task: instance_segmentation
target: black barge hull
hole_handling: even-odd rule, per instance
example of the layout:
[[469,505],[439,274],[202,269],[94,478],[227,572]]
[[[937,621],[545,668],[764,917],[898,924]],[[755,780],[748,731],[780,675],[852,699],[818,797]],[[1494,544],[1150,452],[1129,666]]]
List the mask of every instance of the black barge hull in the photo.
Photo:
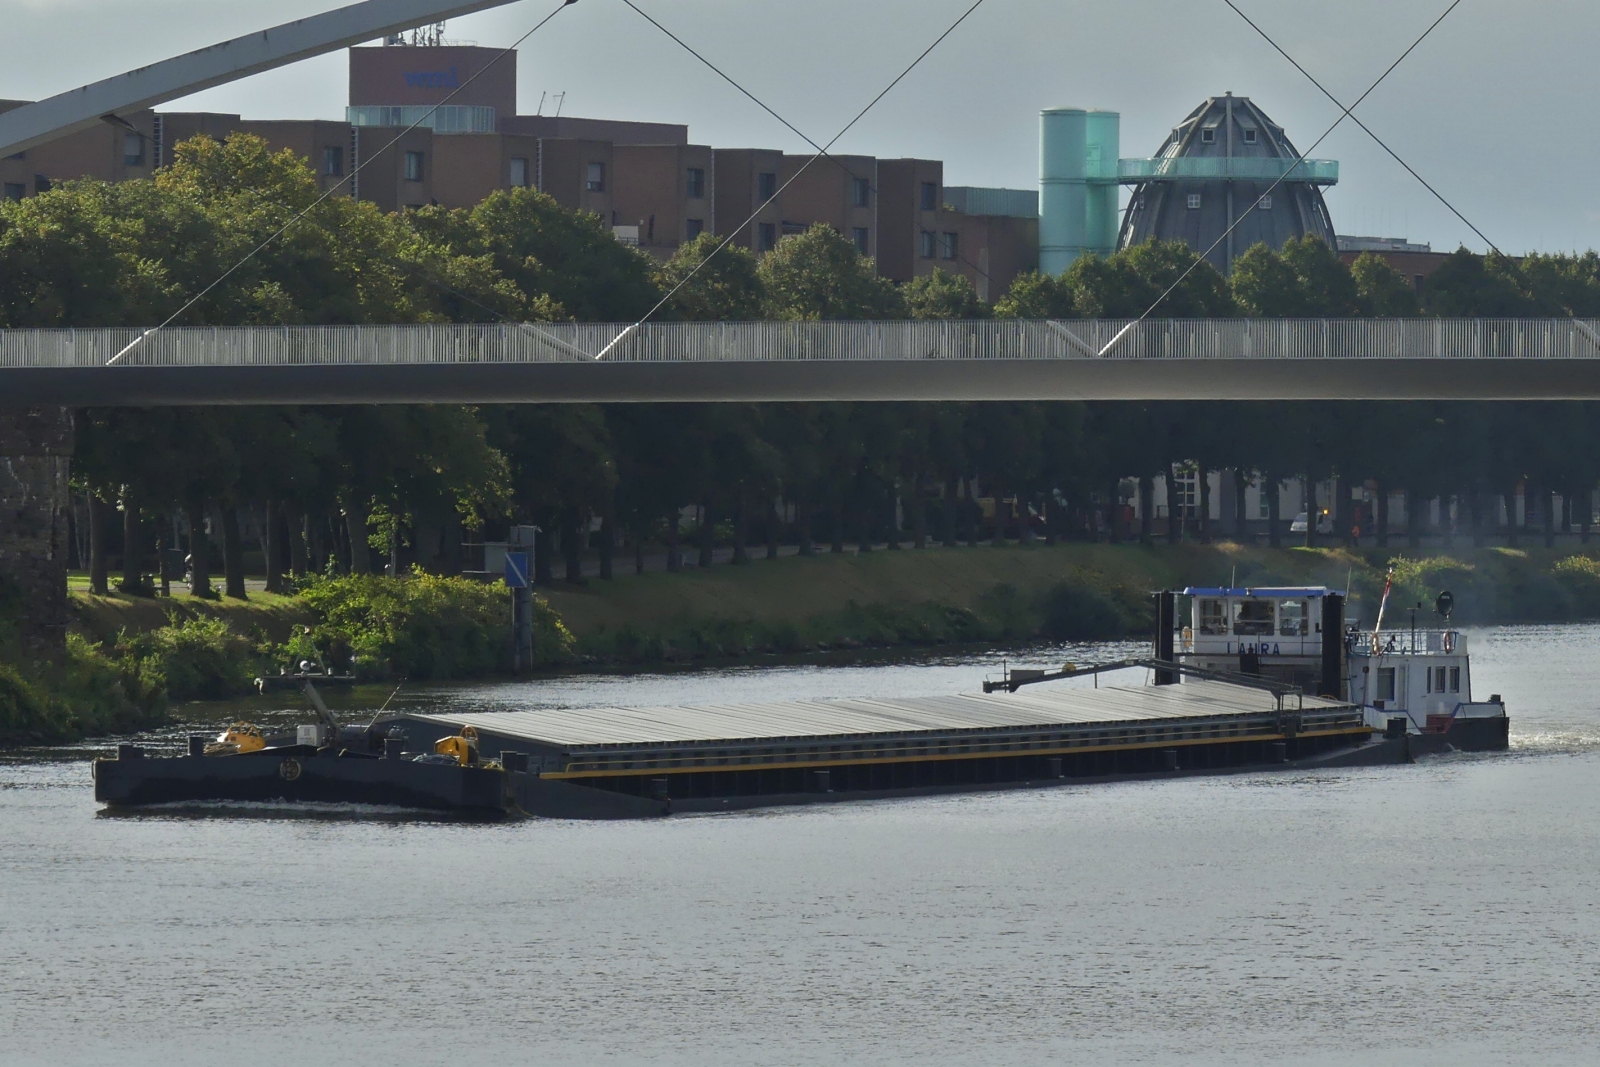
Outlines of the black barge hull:
[[371,804],[485,815],[503,814],[515,807],[504,773],[497,769],[420,763],[409,760],[346,756],[305,746],[275,748],[240,755],[165,757],[148,756],[134,746],[122,746],[117,759],[94,761],[95,800],[117,808],[191,802],[240,801],[276,801]]
[[1461,717],[1452,719],[1447,730],[1440,732],[1425,732],[1411,736],[1411,746],[1414,754],[1420,756],[1457,752],[1482,752],[1507,751],[1509,747],[1509,718],[1505,716]]

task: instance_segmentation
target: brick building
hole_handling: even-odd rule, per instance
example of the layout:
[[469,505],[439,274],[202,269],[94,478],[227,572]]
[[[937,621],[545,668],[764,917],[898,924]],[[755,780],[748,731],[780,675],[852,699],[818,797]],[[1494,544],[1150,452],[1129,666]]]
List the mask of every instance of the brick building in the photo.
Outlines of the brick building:
[[[349,49],[349,100],[345,120],[248,120],[232,114],[144,111],[0,161],[4,195],[15,200],[45,190],[54,181],[80,177],[120,180],[146,178],[171,159],[172,146],[196,135],[254,134],[307,160],[323,189],[335,188],[391,211],[433,204],[469,208],[501,189],[538,188],[566,208],[597,213],[620,239],[663,259],[702,232],[725,234],[736,226],[735,242],[761,255],[787,235],[824,222],[843,234],[889,278],[903,282],[941,268],[967,276],[987,299],[998,298],[1018,272],[1037,267],[1037,210],[994,214],[968,213],[969,196],[947,197],[940,161],[841,156],[806,164],[811,157],[761,149],[719,149],[691,143],[686,125],[516,114],[516,62],[500,49],[455,45],[426,47],[386,45]],[[977,190],[996,202],[1015,191]]]

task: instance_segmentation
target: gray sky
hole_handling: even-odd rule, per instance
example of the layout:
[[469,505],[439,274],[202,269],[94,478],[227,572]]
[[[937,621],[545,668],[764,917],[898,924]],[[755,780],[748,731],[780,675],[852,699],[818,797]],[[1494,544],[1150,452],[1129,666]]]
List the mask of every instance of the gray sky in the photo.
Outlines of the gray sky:
[[[1229,90],[1255,99],[1305,151],[1339,112],[1219,0],[989,0],[838,145],[841,152],[943,159],[947,185],[1036,186],[1038,112],[1041,107],[1071,105],[1121,111],[1123,156],[1151,155],[1173,124],[1205,97]],[[1357,112],[1371,127],[1507,252],[1600,247],[1600,140],[1583,132],[1600,106],[1591,50],[1600,28],[1600,3],[1559,0],[1513,3],[1466,0]],[[803,130],[825,141],[971,2],[964,0],[635,0]],[[616,0],[580,0],[523,45],[519,59],[520,110],[533,112],[542,91],[567,92],[564,114],[687,123],[696,143],[803,150],[803,144]],[[339,6],[330,0],[0,0],[0,97],[37,98],[266,26]],[[1449,0],[1235,0],[1340,99],[1353,100],[1447,5]],[[1327,195],[1338,232],[1409,237],[1445,249],[1483,243],[1348,121],[1312,155],[1340,160],[1342,182]],[[165,107],[236,112],[255,118],[341,117],[348,65],[342,52],[255,77]],[[445,36],[491,46],[510,44],[553,6],[552,0],[525,0],[506,8],[452,21]]]

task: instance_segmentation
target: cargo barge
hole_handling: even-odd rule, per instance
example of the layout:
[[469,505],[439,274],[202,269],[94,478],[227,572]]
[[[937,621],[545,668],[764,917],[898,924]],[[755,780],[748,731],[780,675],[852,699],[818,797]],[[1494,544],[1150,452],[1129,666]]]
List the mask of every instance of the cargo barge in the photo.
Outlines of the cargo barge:
[[[1291,685],[1143,659],[1056,671],[1010,671],[980,694],[876,700],[814,700],[651,708],[576,708],[469,714],[404,714],[355,727],[325,721],[291,740],[245,737],[251,751],[206,753],[205,738],[192,738],[187,756],[159,756],[125,745],[117,759],[95,761],[96,798],[114,807],[223,799],[388,803],[474,814],[593,818],[649,817],[674,813],[1259,769],[1406,762],[1411,756],[1404,733],[1378,738],[1360,708],[1342,700],[1305,695]],[[1161,681],[1184,676],[1185,685],[1104,684],[1101,676],[1130,669]],[[1046,688],[1038,683],[1081,678],[1088,686]]]

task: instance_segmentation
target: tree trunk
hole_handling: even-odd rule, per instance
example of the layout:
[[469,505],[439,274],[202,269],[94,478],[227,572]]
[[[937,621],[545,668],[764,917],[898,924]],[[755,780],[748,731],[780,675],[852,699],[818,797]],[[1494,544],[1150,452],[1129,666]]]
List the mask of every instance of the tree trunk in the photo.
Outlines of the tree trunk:
[[1153,478],[1148,475],[1141,475],[1138,480],[1139,504],[1140,511],[1139,524],[1139,542],[1146,545],[1153,543]]
[[109,594],[106,543],[112,507],[100,498],[97,493],[91,491],[88,496],[90,547],[90,589],[96,595],[104,596]]
[[212,600],[215,596],[210,579],[210,548],[205,529],[205,507],[202,501],[192,501],[185,507],[190,528],[189,575],[190,596]]
[[1269,545],[1274,548],[1280,548],[1282,544],[1281,513],[1281,480],[1273,476],[1263,476],[1263,492],[1267,492],[1269,511]]
[[554,585],[552,533],[543,526],[538,526],[534,536],[534,559],[533,564],[534,574],[533,581],[536,586],[549,587]]
[[283,553],[282,536],[285,526],[285,510],[277,501],[268,500],[265,504],[265,535],[263,549],[265,560],[265,592],[280,594],[287,593],[287,584],[283,573],[282,560]]
[[1389,516],[1389,486],[1385,483],[1380,481],[1376,483],[1374,507],[1374,520],[1376,545],[1381,548],[1388,548]]
[[583,516],[576,508],[568,508],[564,513],[560,531],[562,555],[564,559],[565,579],[568,583],[580,583],[582,579],[582,552],[587,523],[583,521]]
[[1212,536],[1210,517],[1211,493],[1208,474],[1205,464],[1197,462],[1197,497],[1198,501],[1197,534],[1200,544],[1211,544]]
[[736,564],[746,564],[750,563],[746,543],[747,536],[746,521],[747,512],[742,493],[735,501],[732,517],[733,548],[732,555],[732,562]]
[[798,554],[802,556],[814,556],[813,529],[813,511],[804,499],[795,501],[795,533]]
[[247,599],[243,558],[243,543],[237,507],[231,504],[225,504],[219,507],[220,519],[218,525],[221,531],[225,582],[225,595],[230,598],[242,600]]
[[681,508],[674,508],[668,517],[667,540],[667,571],[674,573],[681,571],[682,567],[682,558],[680,548],[680,534]]
[[123,499],[123,573],[121,592],[134,596],[148,596],[151,591],[144,579],[143,566],[144,558],[140,507],[131,493],[125,493]]
[[834,491],[831,509],[831,540],[830,551],[834,554],[842,554],[844,550],[844,506],[842,493],[837,487]]
[[711,567],[714,561],[715,533],[715,518],[711,500],[707,499],[702,506],[702,518],[698,536],[698,566],[703,569]]
[[645,537],[641,531],[634,531],[634,553],[635,575],[642,575],[645,571]]
[[940,540],[945,547],[955,545],[957,538],[957,527],[956,514],[958,486],[956,477],[951,475],[946,478],[942,500]]
[[1516,509],[1516,490],[1514,484],[1503,493],[1503,509],[1505,513],[1505,527],[1506,545],[1513,548],[1517,547],[1519,542]]
[[1309,473],[1303,473],[1301,477],[1303,493],[1307,522],[1304,538],[1304,547],[1313,548],[1316,544],[1316,530],[1320,516],[1316,502],[1315,482]]
[[777,559],[779,555],[779,542],[783,517],[779,510],[779,501],[775,499],[769,502],[766,513],[765,534],[766,559],[771,560]]
[[343,508],[345,520],[346,532],[349,542],[350,570],[352,574],[370,574],[372,569],[368,536],[367,511],[364,507],[347,500]]
[[614,579],[614,543],[615,535],[612,509],[608,506],[602,517],[599,533],[598,556],[598,575],[601,580],[609,581]]
[[1232,469],[1232,475],[1234,482],[1234,538],[1242,542],[1248,539],[1249,532],[1246,496],[1249,482],[1243,469],[1237,467]]
[[914,549],[926,549],[928,542],[928,527],[924,492],[925,474],[920,472],[912,479],[910,501],[913,544]]
[[1167,492],[1169,518],[1167,536],[1168,543],[1173,545],[1182,543],[1184,535],[1185,516],[1177,479],[1173,472],[1173,464],[1168,464],[1163,479]]
[[1589,542],[1590,533],[1593,517],[1592,489],[1581,489],[1575,496],[1575,500],[1578,504],[1578,520],[1580,524],[1580,543],[1586,546]]
[[1556,523],[1554,491],[1549,489],[1540,489],[1541,522],[1543,529],[1543,540],[1546,548],[1553,548],[1555,543]]
[[164,515],[157,527],[158,531],[154,546],[156,555],[159,596],[171,597],[171,576],[168,562],[172,545],[171,536],[167,531],[171,526]]
[[288,537],[290,573],[295,578],[302,578],[307,574],[309,548],[304,514],[296,505],[285,505],[284,516]]

